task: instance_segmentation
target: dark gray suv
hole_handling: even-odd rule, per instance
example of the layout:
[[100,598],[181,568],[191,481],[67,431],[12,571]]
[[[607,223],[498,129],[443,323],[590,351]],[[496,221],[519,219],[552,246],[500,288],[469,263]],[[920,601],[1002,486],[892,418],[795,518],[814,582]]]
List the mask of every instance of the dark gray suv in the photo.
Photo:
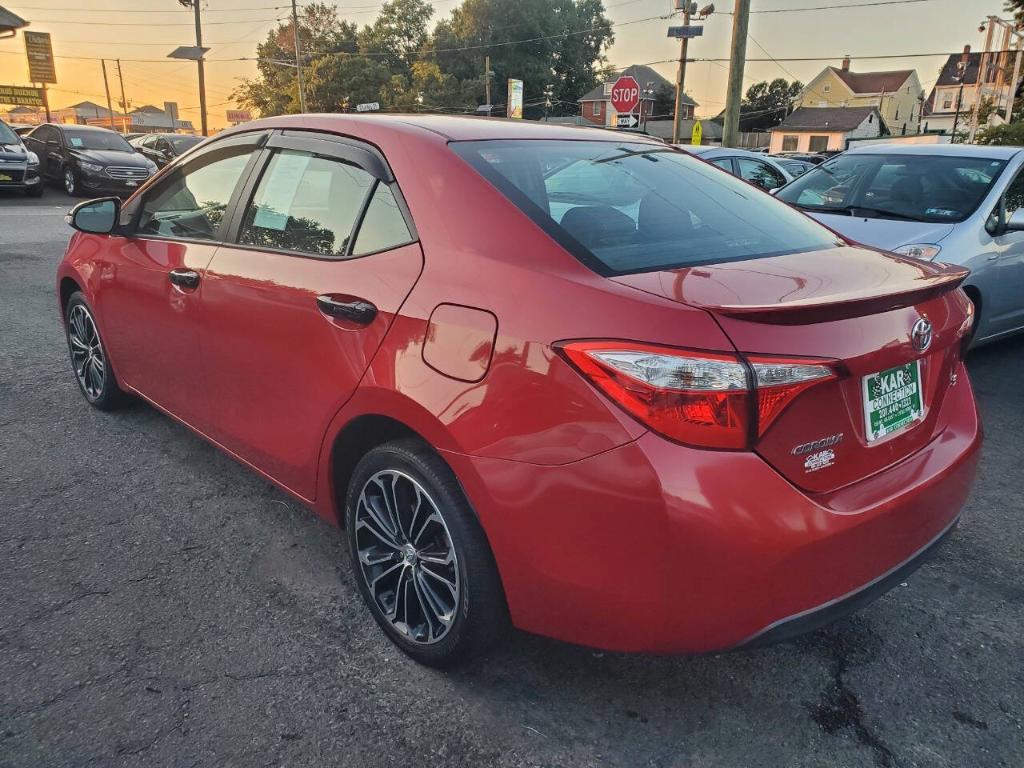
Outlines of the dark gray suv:
[[26,148],[20,136],[4,122],[0,120],[0,189],[23,189],[29,196],[38,197],[42,195],[44,188],[40,174],[40,162],[38,156]]

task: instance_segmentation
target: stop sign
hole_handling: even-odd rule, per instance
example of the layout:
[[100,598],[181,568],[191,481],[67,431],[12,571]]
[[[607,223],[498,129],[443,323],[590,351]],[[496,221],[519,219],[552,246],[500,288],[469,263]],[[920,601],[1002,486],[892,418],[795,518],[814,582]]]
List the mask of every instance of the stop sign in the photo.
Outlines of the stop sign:
[[611,104],[617,113],[631,113],[635,111],[640,101],[640,85],[633,76],[622,76],[617,79],[612,88],[611,95]]

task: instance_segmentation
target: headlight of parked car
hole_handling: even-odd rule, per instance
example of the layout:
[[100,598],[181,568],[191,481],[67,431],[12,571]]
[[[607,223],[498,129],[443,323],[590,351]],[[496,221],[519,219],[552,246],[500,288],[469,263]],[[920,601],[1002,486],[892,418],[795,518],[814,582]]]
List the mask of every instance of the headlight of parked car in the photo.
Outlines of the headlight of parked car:
[[27,154],[27,165],[30,166],[39,165],[39,158],[37,154],[33,152],[29,151]]
[[893,252],[902,255],[921,260],[931,261],[938,255],[941,250],[940,246],[932,244],[909,244],[893,249]]
[[79,160],[78,164],[80,168],[91,173],[100,173],[103,169],[103,165],[83,161]]

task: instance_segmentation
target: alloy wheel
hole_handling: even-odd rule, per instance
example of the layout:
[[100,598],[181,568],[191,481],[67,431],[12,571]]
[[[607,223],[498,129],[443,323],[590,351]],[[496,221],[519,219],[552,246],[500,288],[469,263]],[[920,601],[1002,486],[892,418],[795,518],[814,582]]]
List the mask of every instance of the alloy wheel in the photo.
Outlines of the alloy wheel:
[[64,184],[65,190],[68,195],[74,195],[76,191],[76,181],[73,169],[66,168],[64,172]]
[[68,319],[68,337],[74,371],[81,387],[90,400],[96,400],[102,396],[105,383],[106,369],[104,352],[94,320],[86,307],[81,304],[75,304],[70,311]]
[[399,634],[418,644],[433,644],[445,637],[453,625],[459,604],[461,586],[457,559],[449,530],[434,501],[424,488],[411,476],[395,470],[384,470],[373,475],[362,487],[355,512],[355,545],[361,571],[372,600],[382,615]]

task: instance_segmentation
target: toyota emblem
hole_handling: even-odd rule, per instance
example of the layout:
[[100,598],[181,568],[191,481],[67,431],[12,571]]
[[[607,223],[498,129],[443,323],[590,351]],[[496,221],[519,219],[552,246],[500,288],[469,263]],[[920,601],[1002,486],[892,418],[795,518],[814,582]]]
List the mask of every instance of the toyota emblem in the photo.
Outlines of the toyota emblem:
[[914,325],[911,332],[911,340],[916,351],[923,352],[928,349],[932,341],[933,329],[931,322],[927,318],[921,317]]

